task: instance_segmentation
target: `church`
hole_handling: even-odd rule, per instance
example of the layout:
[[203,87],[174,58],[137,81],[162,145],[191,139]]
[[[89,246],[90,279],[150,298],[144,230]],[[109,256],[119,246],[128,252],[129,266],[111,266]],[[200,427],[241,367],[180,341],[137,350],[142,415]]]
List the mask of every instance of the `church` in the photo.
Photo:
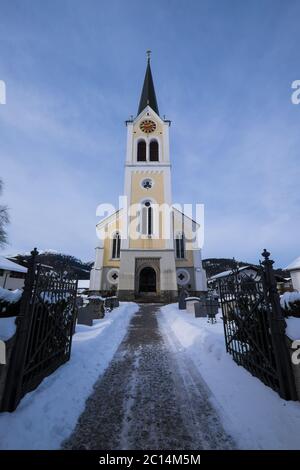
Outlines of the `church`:
[[172,205],[171,180],[171,162],[169,148],[169,131],[171,122],[160,115],[152,76],[150,60],[150,51],[148,51],[146,71],[137,114],[126,121],[127,137],[123,198],[126,202],[123,207],[102,219],[97,225],[99,243],[95,250],[95,262],[91,272],[90,285],[90,293],[104,295],[112,291],[116,292],[120,300],[126,300],[171,302],[177,300],[179,288],[184,287],[192,295],[200,295],[207,290],[206,274],[202,267],[201,250],[195,234],[200,225],[191,217],[186,215],[176,205]]

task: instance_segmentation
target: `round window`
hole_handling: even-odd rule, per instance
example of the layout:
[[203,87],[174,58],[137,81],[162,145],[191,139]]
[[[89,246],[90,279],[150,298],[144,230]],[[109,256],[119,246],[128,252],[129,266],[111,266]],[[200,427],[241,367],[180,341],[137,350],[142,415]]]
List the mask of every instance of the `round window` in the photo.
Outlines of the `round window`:
[[119,270],[117,269],[110,269],[107,274],[107,278],[110,283],[116,285],[114,284],[118,284],[119,276]]
[[153,183],[152,179],[148,178],[144,179],[143,179],[141,183],[142,188],[148,190],[152,188],[153,187]]
[[177,276],[177,281],[178,285],[184,286],[185,285],[189,283],[190,277],[189,273],[187,270],[183,269],[178,269],[176,274]]

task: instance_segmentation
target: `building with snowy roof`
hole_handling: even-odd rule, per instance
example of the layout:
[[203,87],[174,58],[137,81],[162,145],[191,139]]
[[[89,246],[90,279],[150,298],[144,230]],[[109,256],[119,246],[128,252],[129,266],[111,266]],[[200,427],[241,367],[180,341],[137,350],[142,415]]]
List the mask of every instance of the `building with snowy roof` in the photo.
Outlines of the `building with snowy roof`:
[[286,267],[286,270],[290,271],[292,283],[294,290],[296,290],[300,292],[300,256],[297,258],[291,263]]
[[0,257],[0,287],[10,290],[22,289],[24,285],[24,282],[27,271],[27,268],[9,260],[1,255]]

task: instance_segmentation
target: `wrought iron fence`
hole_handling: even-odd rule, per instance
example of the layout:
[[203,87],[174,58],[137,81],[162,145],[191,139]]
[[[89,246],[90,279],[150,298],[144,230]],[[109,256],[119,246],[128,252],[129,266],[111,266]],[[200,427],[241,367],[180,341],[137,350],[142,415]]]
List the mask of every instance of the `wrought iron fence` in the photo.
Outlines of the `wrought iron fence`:
[[225,340],[227,352],[231,354],[236,363],[244,367],[253,375],[257,377],[264,383],[279,393],[282,398],[289,399],[297,399],[289,352],[286,341],[285,332],[286,325],[280,305],[273,268],[273,261],[269,259],[270,254],[265,249],[262,255],[264,259],[261,264],[261,268],[255,278],[241,273],[237,267],[228,277],[219,280],[219,291],[223,317]]
[[41,265],[35,261],[38,254],[36,248],[32,253],[20,308],[20,314],[17,319],[17,328],[15,345],[9,368],[2,405],[2,411],[13,411],[17,406],[21,398],[28,392],[36,388],[42,380],[70,358],[72,338],[76,317],[76,307],[77,279],[54,272],[51,267]]

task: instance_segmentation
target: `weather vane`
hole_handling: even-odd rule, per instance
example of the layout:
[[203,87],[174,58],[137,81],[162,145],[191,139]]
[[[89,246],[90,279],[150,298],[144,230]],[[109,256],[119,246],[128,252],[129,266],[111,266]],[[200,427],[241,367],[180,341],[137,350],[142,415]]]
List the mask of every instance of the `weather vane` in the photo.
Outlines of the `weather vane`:
[[151,54],[151,50],[147,50],[146,52],[148,61],[150,61]]

